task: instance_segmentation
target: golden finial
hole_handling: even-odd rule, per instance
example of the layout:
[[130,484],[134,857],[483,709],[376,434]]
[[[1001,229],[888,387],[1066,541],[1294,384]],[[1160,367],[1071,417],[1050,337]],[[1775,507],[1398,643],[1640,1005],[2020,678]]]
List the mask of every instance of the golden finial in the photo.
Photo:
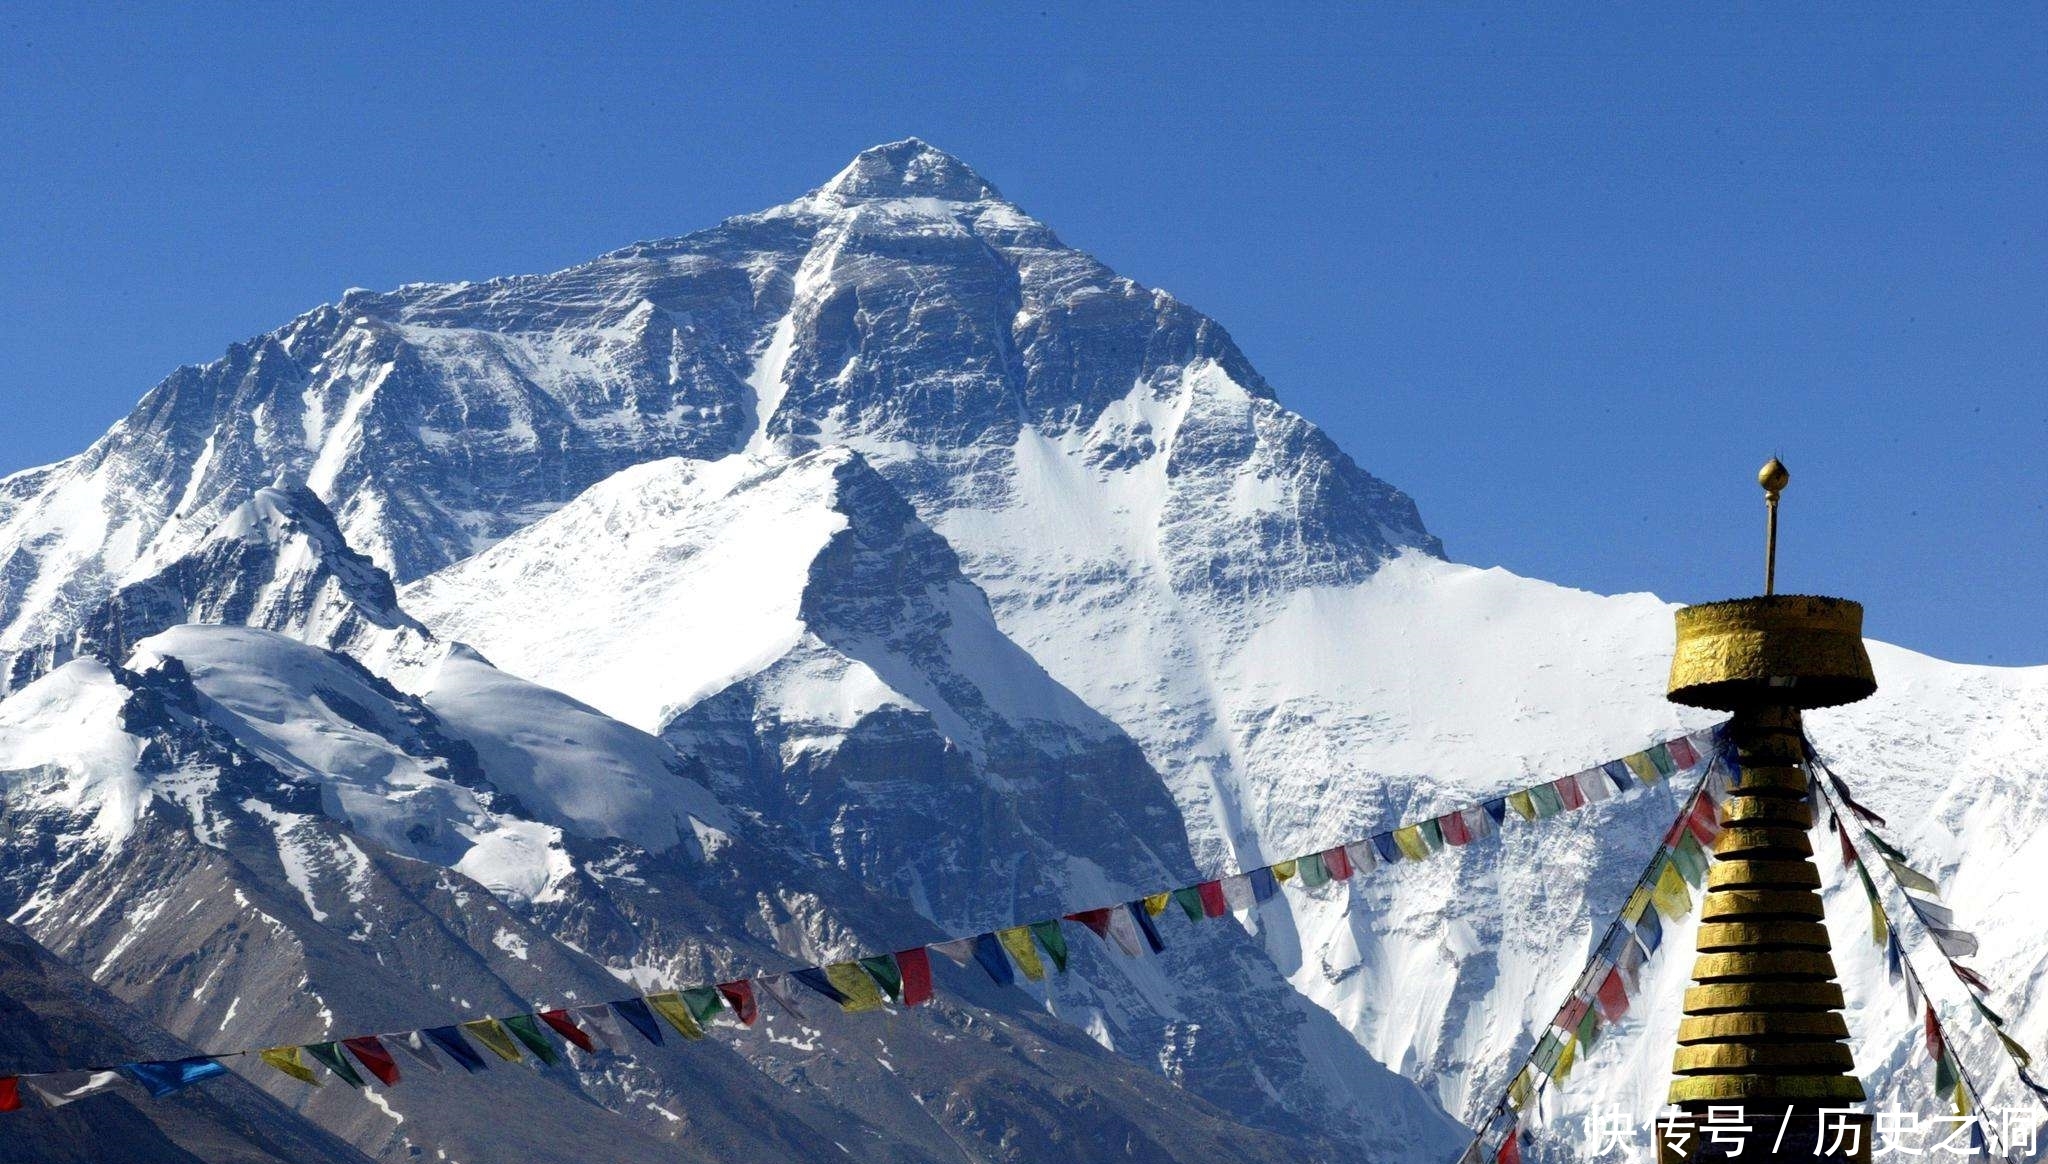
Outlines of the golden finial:
[[1767,550],[1765,596],[1773,595],[1775,591],[1775,564],[1778,523],[1778,506],[1781,493],[1790,480],[1789,470],[1775,455],[1759,470],[1758,481],[1766,493],[1767,513]]

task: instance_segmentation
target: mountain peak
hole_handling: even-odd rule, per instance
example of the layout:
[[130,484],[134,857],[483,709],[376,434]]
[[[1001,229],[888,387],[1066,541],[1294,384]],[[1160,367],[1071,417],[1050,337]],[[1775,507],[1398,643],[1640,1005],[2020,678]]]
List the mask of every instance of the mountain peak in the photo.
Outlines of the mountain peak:
[[962,160],[914,137],[865,149],[820,189],[820,194],[834,197],[843,202],[913,198],[919,197],[968,202],[1001,198],[998,191]]

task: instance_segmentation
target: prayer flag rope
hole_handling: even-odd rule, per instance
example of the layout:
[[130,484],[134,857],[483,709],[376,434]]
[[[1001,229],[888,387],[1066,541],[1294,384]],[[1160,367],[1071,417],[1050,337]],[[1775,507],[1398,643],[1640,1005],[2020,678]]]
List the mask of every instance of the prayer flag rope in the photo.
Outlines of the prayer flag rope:
[[1720,832],[1718,806],[1730,790],[1734,768],[1719,728],[1702,733],[1706,766],[1617,914],[1587,960],[1566,999],[1476,1131],[1458,1164],[1519,1164],[1526,1131],[1521,1117],[1552,1083],[1561,1088],[1580,1056],[1599,1042],[1603,1029],[1622,1020],[1640,989],[1640,970],[1663,945],[1663,919],[1676,920],[1691,912],[1694,890],[1703,886],[1713,844]]
[[1953,1104],[1959,1117],[1983,1110],[1980,1091],[1958,1060],[1937,1012],[1901,942],[1897,928],[1845,816],[1857,822],[1863,839],[1899,888],[1912,911],[1981,1016],[1991,1025],[2002,1049],[2013,1062],[2019,1081],[2048,1108],[2048,1089],[2031,1076],[2032,1055],[2008,1033],[2006,1019],[1989,1006],[1990,982],[1958,959],[1977,953],[1977,937],[1957,926],[1952,912],[1939,902],[1939,882],[1912,866],[1905,853],[1887,842],[1875,829],[1885,826],[1885,819],[1859,803],[1841,778],[1821,758],[1809,739],[1805,745],[1812,787],[1830,809],[1830,828],[1837,836],[1845,869],[1853,866],[1870,902],[1873,941],[1886,950],[1888,975],[1895,986],[1903,987],[1909,1017],[1922,1027],[1938,1094]]
[[[964,967],[975,963],[1000,986],[1066,972],[1071,954],[1063,922],[1076,922],[1128,957],[1166,949],[1159,918],[1175,907],[1193,923],[1256,908],[1289,883],[1309,892],[1365,874],[1379,865],[1425,860],[1446,847],[1461,847],[1497,833],[1511,812],[1526,821],[1542,820],[1693,769],[1716,750],[1717,728],[1659,742],[1643,752],[1390,830],[1224,877],[998,930],[885,953],[590,1005],[485,1017],[414,1030],[102,1067],[0,1076],[0,1112],[18,1110],[24,1086],[53,1108],[115,1088],[139,1088],[158,1099],[227,1072],[223,1060],[249,1055],[302,1084],[319,1087],[329,1078],[355,1089],[398,1086],[403,1076],[399,1055],[422,1071],[445,1072],[444,1059],[470,1074],[490,1068],[479,1047],[499,1061],[556,1064],[563,1056],[556,1039],[585,1054],[629,1052],[628,1029],[647,1044],[662,1045],[667,1034],[698,1041],[715,1022],[754,1027],[762,995],[799,1021],[814,998],[853,1013],[923,1005],[933,997],[931,950]],[[1697,884],[1705,863],[1684,818],[1675,827],[1647,881],[1629,901],[1629,949],[1655,949],[1657,921],[1648,904],[1669,912]],[[1577,1044],[1591,1045],[1591,1034],[1555,1046],[1545,1070],[1562,1079]],[[1639,958],[1617,947],[1607,968],[1632,991]],[[1603,982],[1595,982],[1604,1015],[1626,1007]]]

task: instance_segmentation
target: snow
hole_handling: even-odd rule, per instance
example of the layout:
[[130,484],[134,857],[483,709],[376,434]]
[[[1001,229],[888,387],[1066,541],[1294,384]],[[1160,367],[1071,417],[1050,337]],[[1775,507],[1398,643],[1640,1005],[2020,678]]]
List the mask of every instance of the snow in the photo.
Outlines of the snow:
[[121,712],[128,698],[105,665],[88,659],[71,662],[0,704],[0,786],[11,801],[24,793],[35,802],[71,812],[91,814],[91,835],[114,844],[128,837],[152,793],[136,770],[141,742],[124,730]]

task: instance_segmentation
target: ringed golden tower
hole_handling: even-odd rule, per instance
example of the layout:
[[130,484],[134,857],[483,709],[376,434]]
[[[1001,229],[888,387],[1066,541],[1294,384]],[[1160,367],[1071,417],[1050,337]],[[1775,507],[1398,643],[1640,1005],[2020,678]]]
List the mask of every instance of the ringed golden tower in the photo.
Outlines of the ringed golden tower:
[[[1866,1096],[1853,1064],[1809,832],[1813,822],[1803,758],[1802,711],[1860,701],[1877,689],[1861,634],[1862,606],[1846,599],[1775,594],[1778,500],[1790,474],[1775,457],[1758,474],[1768,505],[1765,595],[1685,607],[1676,614],[1677,641],[1667,697],[1676,703],[1730,712],[1729,741],[1739,762],[1739,780],[1726,800],[1703,907],[1692,986],[1686,993],[1668,1100],[1705,1126],[1711,1108],[1740,1107],[1751,1133],[1738,1157],[1696,1132],[1680,1150],[1658,1137],[1662,1164],[1730,1158],[1748,1162],[1811,1161],[1836,1136],[1822,1133],[1821,1111],[1859,1106]],[[1844,1116],[1859,1125],[1860,1152],[1819,1158],[1869,1160],[1868,1116]]]

